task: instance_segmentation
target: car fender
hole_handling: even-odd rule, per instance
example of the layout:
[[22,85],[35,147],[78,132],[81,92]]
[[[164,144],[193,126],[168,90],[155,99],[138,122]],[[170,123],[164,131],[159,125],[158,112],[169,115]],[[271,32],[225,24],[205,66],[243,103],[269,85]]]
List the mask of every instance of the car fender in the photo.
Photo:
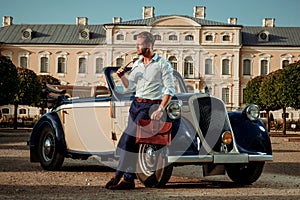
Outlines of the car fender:
[[57,149],[59,153],[65,153],[66,149],[66,145],[64,137],[64,131],[59,117],[57,113],[55,112],[50,112],[42,116],[34,126],[31,134],[29,143],[30,147],[30,161],[33,162],[39,162],[38,153],[37,149],[40,135],[40,131],[43,126],[48,125],[51,127],[55,134],[56,135]]
[[269,155],[272,155],[272,151],[270,139],[267,129],[261,120],[259,119],[255,121],[251,121],[244,116],[241,112],[229,112],[228,114],[234,134],[238,149],[241,153],[256,154],[265,153]]

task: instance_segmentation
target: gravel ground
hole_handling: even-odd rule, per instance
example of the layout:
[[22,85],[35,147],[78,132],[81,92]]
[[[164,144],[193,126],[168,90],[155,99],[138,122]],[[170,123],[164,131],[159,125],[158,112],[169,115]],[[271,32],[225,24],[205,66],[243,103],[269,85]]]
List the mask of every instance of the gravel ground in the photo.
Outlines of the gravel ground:
[[[8,130],[0,129],[0,199],[90,199],[205,199],[289,199],[300,199],[300,139],[299,134],[290,134],[289,137],[271,137],[274,156],[274,161],[266,163],[263,174],[258,181],[248,186],[242,186],[235,184],[226,176],[203,177],[201,167],[197,166],[186,166],[174,168],[173,175],[169,182],[165,188],[146,188],[136,179],[136,189],[128,191],[111,191],[104,188],[105,183],[109,180],[114,173],[114,170],[107,166],[99,163],[97,159],[91,158],[86,161],[82,161],[67,159],[64,164],[62,170],[53,172],[43,170],[38,163],[30,163],[29,158],[29,148],[26,144],[30,134],[30,130]],[[114,166],[117,163],[109,163]]]

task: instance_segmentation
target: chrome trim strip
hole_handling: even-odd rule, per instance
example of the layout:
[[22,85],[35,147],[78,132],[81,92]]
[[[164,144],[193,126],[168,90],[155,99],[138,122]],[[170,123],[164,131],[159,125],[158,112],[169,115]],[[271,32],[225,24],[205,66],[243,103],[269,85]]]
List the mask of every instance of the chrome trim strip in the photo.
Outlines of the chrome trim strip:
[[273,161],[273,156],[271,155],[258,155],[238,154],[217,154],[213,155],[199,155],[179,156],[168,156],[168,162],[171,163],[220,163],[218,164],[227,163],[247,163],[251,161]]
[[249,155],[249,161],[273,161],[274,159],[272,155]]

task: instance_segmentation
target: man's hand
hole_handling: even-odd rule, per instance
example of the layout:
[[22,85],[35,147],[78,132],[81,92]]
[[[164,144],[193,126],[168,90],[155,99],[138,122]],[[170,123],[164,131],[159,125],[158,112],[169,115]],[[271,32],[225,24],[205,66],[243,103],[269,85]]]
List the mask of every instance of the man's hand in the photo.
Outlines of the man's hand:
[[158,109],[154,111],[151,115],[151,119],[156,120],[160,120],[163,114],[164,109],[160,107]]
[[118,72],[116,72],[119,78],[121,78],[125,73],[125,67],[121,67],[116,71]]

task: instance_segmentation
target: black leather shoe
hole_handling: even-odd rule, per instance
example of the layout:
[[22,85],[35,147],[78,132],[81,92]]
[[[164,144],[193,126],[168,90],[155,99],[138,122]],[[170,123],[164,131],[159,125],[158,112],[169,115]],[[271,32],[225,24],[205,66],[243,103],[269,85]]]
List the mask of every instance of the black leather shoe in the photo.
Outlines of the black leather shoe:
[[128,190],[133,189],[135,188],[135,184],[133,180],[132,182],[130,181],[123,180],[118,184],[110,187],[107,189],[116,190]]
[[108,182],[107,183],[105,186],[106,189],[108,189],[112,186],[114,186],[118,185],[118,184],[120,181],[121,180],[115,177],[112,177],[114,178],[110,178],[112,179]]

